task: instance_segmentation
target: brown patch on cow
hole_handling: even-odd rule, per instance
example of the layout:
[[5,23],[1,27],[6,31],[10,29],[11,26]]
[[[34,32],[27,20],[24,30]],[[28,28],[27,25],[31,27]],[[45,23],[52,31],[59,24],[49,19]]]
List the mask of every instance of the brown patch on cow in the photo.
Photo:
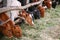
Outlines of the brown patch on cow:
[[[5,24],[0,25],[2,29],[1,30],[2,34],[10,38],[13,37],[12,30],[11,32],[11,27],[9,23],[5,23]],[[0,16],[0,21],[3,22],[4,22],[10,18],[4,13],[1,13]]]
[[36,7],[39,9],[41,15],[39,16],[44,17],[45,9],[41,6]]
[[5,21],[9,19],[9,16],[8,18],[7,14],[4,13],[6,12],[0,14],[0,19],[3,21]]
[[22,32],[21,28],[17,25],[16,24],[13,28],[12,26],[12,32],[14,36],[18,38],[22,36]]
[[26,12],[25,10],[22,10],[22,13],[19,14],[19,16],[26,18],[27,13]]

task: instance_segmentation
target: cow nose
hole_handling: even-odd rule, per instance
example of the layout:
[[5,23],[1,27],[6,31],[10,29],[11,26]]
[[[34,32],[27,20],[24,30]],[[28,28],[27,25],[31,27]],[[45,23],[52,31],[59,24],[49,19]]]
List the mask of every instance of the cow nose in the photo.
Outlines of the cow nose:
[[34,22],[32,20],[32,26],[34,26]]

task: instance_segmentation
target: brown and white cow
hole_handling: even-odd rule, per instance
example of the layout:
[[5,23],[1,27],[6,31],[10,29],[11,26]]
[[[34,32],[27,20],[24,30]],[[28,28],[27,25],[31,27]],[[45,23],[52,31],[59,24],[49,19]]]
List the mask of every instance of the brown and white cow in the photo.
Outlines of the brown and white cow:
[[34,25],[34,23],[32,19],[32,15],[28,13],[24,10],[22,10],[22,12],[18,15],[23,18],[27,24],[32,25],[30,26]]
[[[15,25],[14,23],[9,17],[6,13],[7,12],[4,12],[0,14],[0,28],[1,30],[0,31],[3,35],[8,37],[11,38],[14,36],[19,37],[23,36],[22,35],[22,32],[20,27]],[[13,32],[13,30],[14,30],[14,31]],[[17,36],[17,34],[18,34],[18,35]]]
[[[25,18],[26,23],[28,23],[28,24],[33,25],[34,24],[32,20],[32,18],[31,15],[29,14],[28,13],[26,14],[25,10],[24,12],[22,11],[22,15]],[[11,13],[11,18],[13,22],[15,18],[17,18],[19,14],[19,10],[14,10],[10,12]],[[20,7],[21,6],[21,3],[18,0],[12,0],[11,5],[8,6],[19,6]],[[29,19],[29,20],[26,20]],[[20,13],[21,14],[21,13]],[[25,13],[25,14],[24,13]],[[8,14],[9,15],[9,14]],[[23,15],[24,14],[24,15]],[[25,14],[26,14],[26,15]],[[20,16],[21,17],[21,16]]]

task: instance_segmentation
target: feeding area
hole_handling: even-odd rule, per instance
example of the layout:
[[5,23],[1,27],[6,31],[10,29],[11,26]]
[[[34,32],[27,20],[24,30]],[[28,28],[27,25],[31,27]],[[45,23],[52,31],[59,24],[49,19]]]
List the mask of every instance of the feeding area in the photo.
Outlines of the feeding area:
[[[34,1],[30,0],[29,1],[23,0],[25,1],[17,0],[12,0],[6,1],[8,0],[4,1],[1,1],[0,12],[0,40],[60,40],[60,1],[58,0],[59,1],[53,0],[42,0],[44,1],[40,0],[32,0]],[[11,4],[8,3],[11,2]],[[3,6],[2,4],[3,2]],[[5,3],[7,4],[4,4]]]

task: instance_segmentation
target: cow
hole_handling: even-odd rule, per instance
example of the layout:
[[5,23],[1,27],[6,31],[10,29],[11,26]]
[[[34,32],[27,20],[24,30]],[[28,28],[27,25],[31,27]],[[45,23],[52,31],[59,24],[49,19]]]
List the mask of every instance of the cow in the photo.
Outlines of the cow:
[[[34,15],[35,19],[40,19],[40,13],[38,9],[35,7],[33,6],[26,9],[29,9],[25,11],[29,11],[30,14],[33,15]],[[21,2],[22,6],[23,6],[29,3],[33,3],[34,2],[38,0],[28,0],[28,3],[27,0],[22,0],[24,1],[20,0],[19,1]],[[36,6],[36,5],[35,4],[35,6]],[[31,14],[32,13],[34,14]],[[32,17],[33,17],[34,16],[32,16]]]
[[18,15],[23,18],[26,23],[32,26],[34,25],[34,23],[32,19],[32,15],[28,13],[24,10],[22,10],[22,12]]
[[[0,26],[0,31],[3,35],[8,37],[11,38],[14,36],[19,37],[23,36],[22,35],[22,32],[20,27],[15,25],[15,22],[12,21],[6,13],[7,12],[4,12],[0,14],[0,23],[1,21]],[[15,29],[14,30],[13,32],[13,27],[14,28],[17,28]],[[1,30],[1,28],[2,28],[2,29]],[[18,35],[17,36],[17,34],[18,34]]]
[[[11,19],[12,19],[12,21],[15,21],[16,23],[19,22],[20,19],[18,18],[18,15],[19,15],[19,10],[14,10],[10,12],[11,13]],[[12,2],[10,6],[18,6],[21,7],[21,2],[18,1],[18,0],[12,0]],[[27,18],[25,19],[27,23],[29,24],[29,21],[27,20]],[[32,22],[31,18],[29,20],[31,20],[31,23],[30,24],[34,22]],[[29,15],[27,16],[29,18],[30,16]],[[15,21],[15,19],[18,19]],[[21,20],[21,21],[23,21]],[[18,21],[16,22],[16,21]]]

